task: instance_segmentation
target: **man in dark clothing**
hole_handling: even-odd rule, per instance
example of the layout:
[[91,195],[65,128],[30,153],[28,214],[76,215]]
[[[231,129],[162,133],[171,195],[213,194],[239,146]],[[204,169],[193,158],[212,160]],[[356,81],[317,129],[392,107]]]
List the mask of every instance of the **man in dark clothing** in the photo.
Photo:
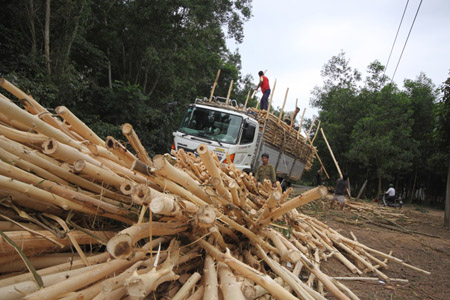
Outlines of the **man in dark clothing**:
[[316,185],[319,186],[323,184],[322,175],[322,168],[321,168],[317,171],[316,178]]
[[331,201],[330,208],[333,208],[334,202],[338,201],[343,211],[345,204],[345,194],[348,193],[348,180],[347,182],[348,175],[343,173],[343,177],[337,180],[335,191],[334,195]]
[[259,74],[260,80],[259,78],[259,83],[255,90],[256,92],[260,87],[263,94],[260,101],[260,109],[263,110],[268,110],[268,100],[270,93],[271,92],[268,78],[265,76],[263,71],[259,71],[258,76]]

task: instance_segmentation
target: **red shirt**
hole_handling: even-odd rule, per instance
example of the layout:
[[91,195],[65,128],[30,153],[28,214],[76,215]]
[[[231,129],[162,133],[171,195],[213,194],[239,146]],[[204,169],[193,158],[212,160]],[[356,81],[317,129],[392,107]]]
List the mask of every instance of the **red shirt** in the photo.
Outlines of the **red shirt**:
[[268,89],[270,89],[269,82],[268,78],[266,76],[262,75],[261,77],[260,75],[260,85],[262,93],[263,93]]

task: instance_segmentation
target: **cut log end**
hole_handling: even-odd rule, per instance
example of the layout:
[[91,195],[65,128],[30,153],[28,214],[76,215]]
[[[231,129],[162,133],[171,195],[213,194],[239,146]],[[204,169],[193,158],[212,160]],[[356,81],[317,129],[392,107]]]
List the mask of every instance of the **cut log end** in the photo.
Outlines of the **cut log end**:
[[133,129],[132,125],[128,123],[126,123],[121,126],[122,132],[125,135],[127,135],[131,133]]
[[126,234],[119,234],[114,237],[108,242],[107,247],[107,252],[115,258],[120,258],[125,259],[131,256],[133,252],[132,243],[132,237]]
[[207,152],[208,152],[208,147],[206,145],[202,144],[198,146],[197,149],[198,154],[203,154]]

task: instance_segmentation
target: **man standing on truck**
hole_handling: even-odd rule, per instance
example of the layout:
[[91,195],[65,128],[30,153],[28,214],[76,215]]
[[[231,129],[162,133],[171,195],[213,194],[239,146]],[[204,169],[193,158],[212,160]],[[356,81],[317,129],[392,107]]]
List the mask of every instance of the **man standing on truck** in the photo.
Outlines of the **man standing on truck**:
[[260,101],[260,109],[263,110],[268,110],[268,100],[270,93],[271,92],[268,78],[265,76],[263,71],[259,71],[258,76],[259,74],[259,83],[255,90],[256,92],[260,87],[263,94]]
[[265,179],[269,179],[272,183],[273,185],[276,181],[276,176],[274,166],[268,163],[269,159],[269,155],[267,153],[263,153],[261,157],[262,159],[262,165],[260,165],[257,169],[255,176],[258,182],[259,182],[263,183]]

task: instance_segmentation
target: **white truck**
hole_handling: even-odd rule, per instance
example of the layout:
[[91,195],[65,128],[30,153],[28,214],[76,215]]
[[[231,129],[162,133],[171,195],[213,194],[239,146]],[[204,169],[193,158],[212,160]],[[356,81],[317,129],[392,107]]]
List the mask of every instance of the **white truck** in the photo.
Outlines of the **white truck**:
[[269,154],[269,163],[274,165],[279,182],[294,182],[300,179],[305,168],[310,166],[313,155],[313,147],[307,144],[304,137],[298,134],[296,130],[265,111],[259,111],[255,109],[244,109],[234,100],[228,100],[215,96],[211,102],[207,98],[197,99],[187,109],[176,132],[173,133],[174,139],[172,149],[177,150],[182,149],[186,152],[192,152],[196,154],[197,147],[201,144],[206,144],[217,156],[221,163],[227,163],[226,154],[228,152],[233,163],[236,167],[247,172],[255,172],[261,161],[261,155],[265,153]]

